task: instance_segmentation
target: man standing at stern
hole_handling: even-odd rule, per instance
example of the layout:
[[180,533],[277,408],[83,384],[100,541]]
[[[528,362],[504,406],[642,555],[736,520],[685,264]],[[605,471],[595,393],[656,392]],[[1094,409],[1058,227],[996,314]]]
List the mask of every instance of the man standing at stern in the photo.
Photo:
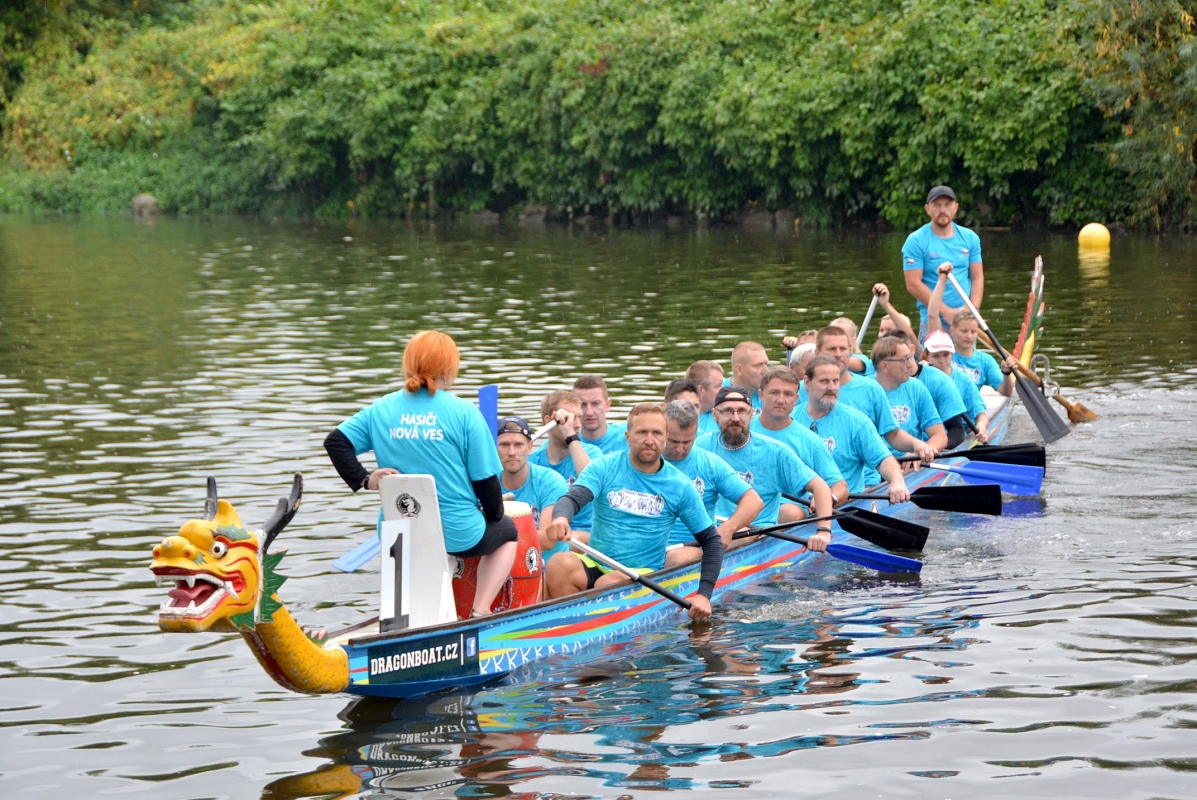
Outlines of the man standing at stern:
[[[930,189],[924,209],[930,218],[928,223],[909,235],[902,249],[903,270],[907,289],[916,300],[920,314],[920,344],[925,340],[927,333],[927,307],[936,284],[938,267],[945,262],[953,264],[957,278],[974,305],[980,309],[984,291],[984,279],[980,240],[975,232],[953,223],[960,206],[954,192],[949,186],[939,185]],[[964,302],[952,286],[945,293],[941,313],[943,327],[950,325],[956,311],[965,306]]]

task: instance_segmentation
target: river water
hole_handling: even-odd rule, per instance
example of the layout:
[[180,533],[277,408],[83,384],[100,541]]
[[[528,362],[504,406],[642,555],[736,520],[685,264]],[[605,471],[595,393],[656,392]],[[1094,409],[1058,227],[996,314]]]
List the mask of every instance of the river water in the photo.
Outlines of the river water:
[[[459,394],[500,382],[502,412],[533,414],[540,396],[586,370],[607,375],[619,409],[658,396],[666,382],[699,357],[724,359],[742,338],[769,343],[843,313],[861,318],[874,280],[900,285],[900,234],[749,235],[732,230],[534,230],[252,221],[0,218],[0,776],[6,797],[85,797],[114,794],[159,798],[328,797],[638,797],[670,789],[719,796],[1188,798],[1197,795],[1197,560],[1190,494],[1197,463],[1197,241],[1181,238],[1117,237],[1109,263],[1079,261],[1072,236],[983,232],[989,323],[1012,344],[1035,254],[1045,256],[1049,307],[1043,346],[1068,394],[1102,415],[1051,446],[1042,502],[1020,502],[999,519],[921,515],[933,528],[919,582],[891,583],[833,562],[799,579],[759,588],[720,608],[712,629],[677,628],[538,666],[517,683],[478,693],[397,704],[292,695],[269,681],[238,636],[160,634],[154,616],[163,595],[146,568],[152,546],[201,511],[207,474],[250,524],[261,524],[298,470],[306,475],[305,505],[279,541],[289,549],[283,598],[301,622],[333,627],[363,619],[376,609],[377,571],[343,575],[329,565],[372,530],[375,509],[343,487],[320,447],[333,425],[397,385],[402,341],[420,327],[449,330],[464,350]],[[1035,438],[1020,409],[1009,442]]]

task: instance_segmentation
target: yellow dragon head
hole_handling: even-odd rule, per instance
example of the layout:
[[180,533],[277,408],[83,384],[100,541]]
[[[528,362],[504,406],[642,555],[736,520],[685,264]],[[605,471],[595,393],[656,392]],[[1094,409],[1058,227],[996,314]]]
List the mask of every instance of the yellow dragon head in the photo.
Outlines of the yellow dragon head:
[[297,473],[290,498],[280,499],[278,507],[261,532],[246,531],[231,503],[217,499],[215,481],[210,477],[204,518],[187,521],[177,534],[166,538],[154,548],[150,568],[159,583],[174,586],[158,609],[159,628],[168,632],[236,632],[253,628],[260,622],[271,622],[271,615],[282,605],[275,593],[286,579],[275,571],[284,554],[270,555],[266,551],[273,539],[294,515],[302,492],[302,479]]

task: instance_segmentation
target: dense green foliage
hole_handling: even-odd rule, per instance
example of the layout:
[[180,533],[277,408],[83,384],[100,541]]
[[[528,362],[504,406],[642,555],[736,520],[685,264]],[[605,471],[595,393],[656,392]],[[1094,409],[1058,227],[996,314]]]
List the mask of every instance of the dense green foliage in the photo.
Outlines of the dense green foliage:
[[1007,0],[946,4],[929,0],[724,0],[499,0],[440,2],[425,0],[207,0],[137,7],[110,3],[72,30],[49,25],[37,35],[5,111],[0,208],[118,209],[138,190],[155,193],[167,209],[423,215],[435,210],[503,209],[534,202],[576,214],[692,213],[713,218],[746,206],[793,209],[804,221],[826,224],[879,217],[903,226],[920,220],[925,188],[940,181],[955,185],[971,221],[997,223],[1039,218],[1054,223],[1123,219],[1146,225],[1186,225],[1194,220],[1193,146],[1196,123],[1191,18],[1180,1],[1102,3]]

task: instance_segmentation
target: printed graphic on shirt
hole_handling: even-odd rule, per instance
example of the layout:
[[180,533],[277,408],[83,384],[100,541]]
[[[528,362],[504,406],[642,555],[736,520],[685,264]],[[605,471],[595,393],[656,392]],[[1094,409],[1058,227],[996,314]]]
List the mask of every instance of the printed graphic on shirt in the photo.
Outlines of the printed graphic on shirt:
[[751,487],[754,481],[754,477],[753,472],[750,470],[745,472],[737,472],[741,479]]
[[899,425],[903,425],[909,421],[911,411],[909,405],[891,405],[891,411],[896,421]]
[[836,444],[834,437],[828,437],[825,441],[829,454],[835,455],[834,454]]
[[444,441],[444,430],[438,426],[438,419],[435,411],[422,414],[403,413],[400,418],[400,427],[392,427],[388,428],[388,434],[391,439],[422,439],[432,441]]
[[701,476],[694,476],[693,483],[700,497],[705,496],[705,482]]
[[973,383],[979,383],[981,379],[981,373],[979,369],[975,369],[964,366],[958,363],[953,363],[953,369],[962,371],[965,374],[969,376]]
[[612,490],[607,493],[607,501],[611,508],[623,511],[640,516],[651,517],[661,516],[665,502],[663,497],[629,489]]

